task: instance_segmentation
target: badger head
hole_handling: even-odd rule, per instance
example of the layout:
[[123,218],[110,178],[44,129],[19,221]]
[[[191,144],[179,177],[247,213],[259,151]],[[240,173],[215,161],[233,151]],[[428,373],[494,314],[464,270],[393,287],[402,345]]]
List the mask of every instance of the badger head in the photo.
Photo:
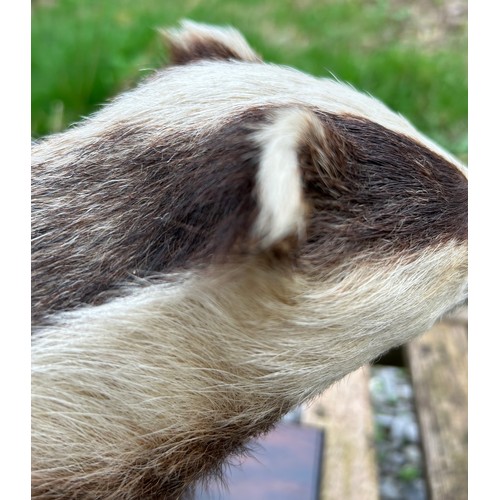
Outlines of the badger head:
[[188,272],[224,274],[228,267],[262,266],[302,284],[297,301],[313,301],[318,307],[304,323],[342,324],[339,313],[351,319],[343,327],[350,332],[357,321],[383,330],[396,320],[398,335],[405,337],[403,325],[418,323],[420,331],[466,297],[467,269],[467,173],[459,162],[378,101],[342,83],[312,77],[286,67],[264,64],[237,31],[184,22],[180,29],[164,32],[171,54],[172,63],[80,125],[34,146],[34,320],[68,309],[105,302],[110,295],[123,293],[134,277],[157,282]]
[[[59,478],[74,468],[74,481],[83,481],[78,464],[91,463],[90,471],[102,471],[108,489],[112,476],[119,484],[142,464],[151,463],[155,471],[168,470],[180,488],[257,433],[268,428],[284,411],[317,393],[352,370],[418,334],[467,297],[467,175],[465,167],[379,101],[336,81],[312,77],[291,68],[263,63],[237,31],[184,22],[180,29],[164,32],[172,62],[74,128],[39,142],[33,149],[33,322],[38,331],[33,341],[35,444],[34,462]],[[112,436],[113,450],[103,449],[107,467],[90,459],[103,444],[101,436]],[[84,418],[85,440],[73,423]],[[67,458],[66,442],[72,442],[74,456]],[[47,483],[47,472],[39,472],[40,484]],[[77,409],[68,421],[64,420],[69,408]],[[144,486],[145,477],[133,479]]]

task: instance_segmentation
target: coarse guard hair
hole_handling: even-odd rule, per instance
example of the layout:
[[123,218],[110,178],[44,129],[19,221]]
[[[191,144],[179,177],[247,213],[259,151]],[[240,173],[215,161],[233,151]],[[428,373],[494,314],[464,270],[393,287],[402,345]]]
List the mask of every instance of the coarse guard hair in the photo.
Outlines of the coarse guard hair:
[[32,158],[32,498],[130,499],[178,498],[189,493],[197,483],[219,475],[228,457],[245,451],[248,440],[269,430],[287,411],[317,395],[350,372],[428,329],[436,320],[467,298],[467,173],[464,166],[380,102],[338,81],[312,77],[296,70],[263,62],[237,31],[184,21],[178,29],[162,31],[172,62],[77,125],[33,144]]

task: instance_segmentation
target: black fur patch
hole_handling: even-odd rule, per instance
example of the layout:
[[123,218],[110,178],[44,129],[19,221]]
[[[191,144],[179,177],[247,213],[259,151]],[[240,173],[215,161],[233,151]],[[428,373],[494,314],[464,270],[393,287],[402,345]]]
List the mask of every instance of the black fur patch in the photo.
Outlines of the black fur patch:
[[78,164],[70,163],[52,174],[42,163],[33,165],[32,274],[32,320],[36,322],[47,313],[74,308],[83,304],[98,304],[132,277],[151,277],[159,273],[182,270],[201,262],[210,262],[238,247],[241,240],[247,237],[256,216],[256,201],[253,193],[258,156],[257,147],[249,138],[248,125],[265,117],[263,111],[253,110],[220,129],[214,136],[201,138],[188,133],[148,143],[148,131],[115,127],[89,145],[77,145]]
[[376,258],[405,252],[416,253],[427,247],[454,240],[461,242],[467,240],[467,215],[468,187],[466,178],[455,166],[415,141],[368,120],[350,116],[341,116],[317,112],[327,131],[327,140],[321,156],[315,149],[319,146],[313,143],[304,145],[302,153],[306,195],[313,205],[312,215],[308,228],[307,242],[301,249],[301,256],[318,266],[329,267],[354,254],[365,254],[366,258]]
[[172,65],[180,65],[187,64],[202,60],[248,60],[243,58],[240,54],[229,46],[217,40],[200,37],[191,39],[188,46],[179,45],[174,43],[170,45],[170,60]]

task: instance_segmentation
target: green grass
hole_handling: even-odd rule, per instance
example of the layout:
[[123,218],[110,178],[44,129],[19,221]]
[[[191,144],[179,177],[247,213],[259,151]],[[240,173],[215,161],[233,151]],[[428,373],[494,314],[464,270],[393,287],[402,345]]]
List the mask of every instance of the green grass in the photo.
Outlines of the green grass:
[[421,130],[459,156],[465,157],[467,150],[467,44],[465,30],[450,33],[438,46],[429,47],[409,34],[408,27],[415,22],[404,2],[345,0],[290,0],[275,2],[264,0],[242,0],[235,2],[219,0],[140,0],[115,0],[110,2],[99,0],[46,0],[35,3],[32,12],[32,135],[36,137],[57,131],[95,110],[109,98],[132,86],[150,71],[166,63],[168,58],[154,28],[176,25],[180,19],[187,18],[208,23],[233,25],[242,31],[252,45],[267,61],[293,66],[317,76],[334,75],[375,96],[406,116]]
[[418,478],[422,477],[422,473],[420,469],[414,466],[409,464],[405,464],[398,472],[398,477],[401,481],[406,482],[411,482]]

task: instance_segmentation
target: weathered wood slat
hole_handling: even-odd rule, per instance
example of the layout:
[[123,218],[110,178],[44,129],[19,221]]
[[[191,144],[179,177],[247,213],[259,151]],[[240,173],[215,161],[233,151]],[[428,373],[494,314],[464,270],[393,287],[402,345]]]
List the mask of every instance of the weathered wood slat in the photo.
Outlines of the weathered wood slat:
[[420,338],[406,346],[406,350],[415,394],[415,402],[420,424],[422,443],[425,455],[427,482],[431,500],[467,500],[467,406],[468,398],[467,375],[467,317],[462,311],[461,316],[452,317],[437,324]]
[[379,499],[376,461],[374,445],[373,421],[369,388],[369,369],[365,367],[350,375],[329,389],[304,410],[301,419],[303,423],[319,427],[324,430],[324,444],[321,489],[321,500],[374,500]]

